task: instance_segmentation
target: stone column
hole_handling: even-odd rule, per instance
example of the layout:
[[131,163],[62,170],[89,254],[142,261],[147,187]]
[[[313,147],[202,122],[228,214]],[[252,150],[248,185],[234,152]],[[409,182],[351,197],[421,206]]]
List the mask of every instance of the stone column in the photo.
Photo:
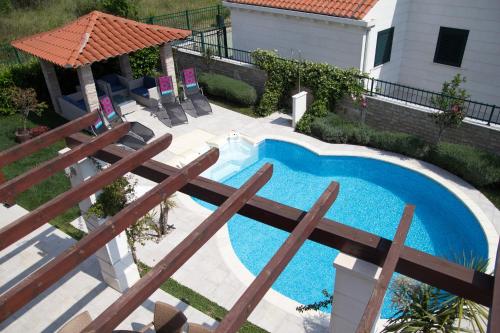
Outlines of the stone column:
[[[335,285],[333,296],[333,305],[330,324],[330,333],[355,333],[371,295],[375,285],[380,276],[381,268],[377,266],[348,255],[341,253],[335,258],[334,265],[336,270]],[[373,328],[372,332],[376,331]]]
[[295,128],[297,124],[303,116],[305,113],[307,109],[307,93],[306,91],[302,91],[292,96],[292,127]]
[[[133,260],[131,252],[128,246],[126,234],[123,232],[116,237],[95,253],[98,261],[103,279],[107,284],[118,291],[123,292],[132,286],[140,277],[138,269]],[[93,160],[86,158],[68,168],[66,172],[69,176],[72,187],[76,186],[88,179],[97,173],[98,169]],[[107,220],[104,219],[98,219],[84,216],[95,200],[97,195],[93,195],[79,203],[81,214],[80,220],[85,224],[89,232],[94,230]],[[69,148],[65,148],[59,152],[61,154],[69,150]]]
[[89,113],[99,108],[99,102],[95,84],[90,64],[82,66],[77,69],[78,76],[81,89],[87,110]]
[[162,69],[165,74],[171,76],[172,78],[174,89],[175,96],[178,96],[177,81],[176,77],[175,64],[174,62],[172,48],[170,43],[165,43],[160,46],[160,54]]
[[59,82],[56,73],[55,68],[53,64],[44,60],[40,59],[41,68],[44,76],[54,109],[60,115],[60,107],[58,102],[58,98],[62,96]]
[[124,54],[124,55],[119,56],[119,63],[120,69],[122,76],[123,76],[128,79],[131,80],[133,79],[133,74],[132,69],[130,63],[129,56],[128,54]]

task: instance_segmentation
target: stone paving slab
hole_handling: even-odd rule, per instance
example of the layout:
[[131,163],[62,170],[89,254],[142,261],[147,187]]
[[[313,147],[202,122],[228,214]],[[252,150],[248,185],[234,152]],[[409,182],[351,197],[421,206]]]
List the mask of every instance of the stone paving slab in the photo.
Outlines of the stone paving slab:
[[[62,279],[27,305],[6,321],[0,324],[0,332],[39,332],[50,333],[55,332],[70,319],[83,311],[88,310],[92,317],[96,317],[119,297],[121,293],[111,288],[101,280],[97,260],[93,255]],[[29,235],[0,252],[0,292],[4,292],[76,242],[67,235],[49,225],[45,225]],[[216,326],[216,321],[159,289],[140,307],[131,314],[118,328],[125,329],[139,329],[152,321],[155,301],[162,301],[175,306],[183,311],[190,321],[212,327]],[[4,226],[21,216],[28,212],[17,205],[9,208],[0,205],[0,227]]]

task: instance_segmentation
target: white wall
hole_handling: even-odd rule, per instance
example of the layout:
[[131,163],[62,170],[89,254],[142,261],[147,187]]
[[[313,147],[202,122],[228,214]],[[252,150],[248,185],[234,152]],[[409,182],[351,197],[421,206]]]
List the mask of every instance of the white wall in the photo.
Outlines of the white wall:
[[326,62],[341,67],[351,67],[360,68],[362,47],[363,43],[364,28],[349,25],[301,18],[278,14],[243,9],[231,7],[232,34],[234,48],[246,50],[254,50],[258,49],[277,50],[281,56],[291,58],[291,49],[301,49],[302,58],[317,62]]
[[[365,16],[364,20],[369,22],[373,26],[369,33],[368,49],[366,59],[367,65],[365,69],[372,77],[387,81],[396,82],[399,80],[400,70],[407,31],[406,26],[410,5],[408,0],[379,0],[369,13]],[[374,67],[377,38],[378,32],[385,30],[394,26],[394,32],[393,43],[390,62]]]
[[[440,90],[443,81],[450,80],[455,74],[460,73],[467,77],[466,87],[474,100],[500,105],[500,0],[412,0],[410,5],[404,49],[399,78],[400,83],[432,90]],[[440,26],[450,27],[470,30],[461,68],[439,64],[433,62]]]

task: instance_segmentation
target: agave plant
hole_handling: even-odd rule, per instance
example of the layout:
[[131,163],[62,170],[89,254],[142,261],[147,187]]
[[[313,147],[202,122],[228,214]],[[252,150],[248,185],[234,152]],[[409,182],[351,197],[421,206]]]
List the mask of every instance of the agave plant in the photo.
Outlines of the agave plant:
[[[448,293],[431,286],[423,284],[405,277],[398,277],[392,284],[393,295],[392,302],[397,311],[393,317],[389,320],[383,332],[422,333],[485,333],[487,325],[488,312],[486,308],[472,301]],[[458,262],[469,268],[485,273],[488,261],[472,257],[468,258],[464,255]]]

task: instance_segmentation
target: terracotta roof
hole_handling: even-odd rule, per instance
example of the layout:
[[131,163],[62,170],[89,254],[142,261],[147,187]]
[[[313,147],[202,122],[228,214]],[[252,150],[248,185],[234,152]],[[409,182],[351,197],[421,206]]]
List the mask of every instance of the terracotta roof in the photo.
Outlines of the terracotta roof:
[[63,67],[70,67],[74,68],[132,52],[145,48],[176,40],[183,39],[190,35],[190,31],[177,29],[155,25],[150,25],[96,11],[94,11],[62,27],[46,32],[23,38],[12,42],[13,47]]
[[258,6],[305,12],[354,19],[362,19],[377,2],[379,0],[227,0],[228,2]]

